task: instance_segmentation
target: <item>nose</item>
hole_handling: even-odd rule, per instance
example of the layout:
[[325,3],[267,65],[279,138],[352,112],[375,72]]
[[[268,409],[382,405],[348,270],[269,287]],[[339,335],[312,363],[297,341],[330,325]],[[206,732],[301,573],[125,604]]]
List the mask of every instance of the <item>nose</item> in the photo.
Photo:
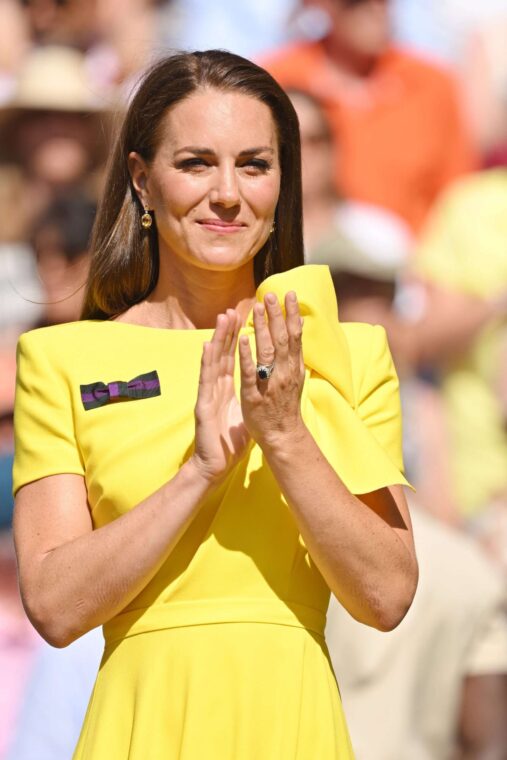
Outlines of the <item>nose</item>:
[[218,166],[213,178],[213,184],[210,193],[210,199],[211,203],[219,205],[225,208],[230,208],[239,205],[239,191],[238,180],[234,166],[225,165],[223,166]]

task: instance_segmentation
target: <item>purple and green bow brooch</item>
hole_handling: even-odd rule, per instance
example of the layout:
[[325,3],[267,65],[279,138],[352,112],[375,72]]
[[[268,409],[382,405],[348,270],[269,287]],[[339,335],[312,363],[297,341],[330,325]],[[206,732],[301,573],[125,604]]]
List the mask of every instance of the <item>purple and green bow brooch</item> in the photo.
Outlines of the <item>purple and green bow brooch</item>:
[[122,401],[144,399],[161,395],[160,381],[156,370],[138,376],[129,381],[115,381],[107,383],[99,382],[84,385],[80,385],[81,397],[85,411],[91,410],[116,401]]

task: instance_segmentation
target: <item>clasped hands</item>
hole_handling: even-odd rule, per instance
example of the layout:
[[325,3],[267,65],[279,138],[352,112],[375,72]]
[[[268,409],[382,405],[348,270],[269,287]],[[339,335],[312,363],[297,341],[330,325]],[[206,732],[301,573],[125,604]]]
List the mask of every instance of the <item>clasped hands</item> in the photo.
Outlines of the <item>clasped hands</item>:
[[[303,324],[296,295],[292,290],[285,297],[285,317],[276,295],[267,293],[263,301],[255,304],[253,314],[257,362],[266,365],[274,364],[274,369],[269,379],[263,380],[258,377],[247,335],[239,337],[241,322],[239,313],[233,309],[218,315],[213,338],[203,346],[197,403],[195,409],[196,432],[193,459],[202,474],[211,481],[221,479],[242,458],[252,438],[265,451],[280,445],[303,428],[300,407],[300,401],[304,380],[304,368],[301,343]],[[241,377],[240,400],[236,394],[234,384],[235,356],[238,347]]]

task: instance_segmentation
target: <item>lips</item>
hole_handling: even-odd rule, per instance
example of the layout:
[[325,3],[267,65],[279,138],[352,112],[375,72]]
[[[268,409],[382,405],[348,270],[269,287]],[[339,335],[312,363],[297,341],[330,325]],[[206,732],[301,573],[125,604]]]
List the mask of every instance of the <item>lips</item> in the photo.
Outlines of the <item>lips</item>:
[[203,227],[212,231],[227,233],[228,232],[240,231],[246,228],[246,224],[237,221],[229,222],[214,218],[210,219],[206,219],[198,220],[198,224]]

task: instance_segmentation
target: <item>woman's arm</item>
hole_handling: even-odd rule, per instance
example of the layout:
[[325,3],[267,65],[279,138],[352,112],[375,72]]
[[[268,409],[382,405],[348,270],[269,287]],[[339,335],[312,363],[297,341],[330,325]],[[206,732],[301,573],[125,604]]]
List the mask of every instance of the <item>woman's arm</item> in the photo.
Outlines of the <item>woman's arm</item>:
[[358,497],[351,494],[324,457],[308,429],[303,426],[286,437],[275,438],[263,448],[267,460],[292,511],[310,555],[334,594],[354,618],[363,623],[384,631],[392,630],[402,619],[410,607],[416,589],[418,573],[409,515],[402,485],[386,488]]
[[273,373],[267,382],[258,380],[247,340],[240,339],[243,416],[252,436],[260,445],[295,518],[309,552],[334,594],[351,614],[360,621],[382,630],[390,630],[400,622],[410,605],[416,588],[418,573],[409,514],[401,485],[387,488],[359,497],[352,494],[329,464],[302,420],[300,408],[300,399],[304,378],[301,344],[302,326],[295,294],[288,293],[285,300],[286,321],[276,298],[270,293],[264,299],[269,321],[265,320],[263,304],[254,306],[254,320],[258,361],[264,364],[276,362]]
[[36,629],[52,646],[63,647],[93,628],[104,623],[123,609],[150,581],[169,554],[196,513],[209,485],[190,458],[173,479],[129,512],[97,530],[93,530],[83,476],[66,474],[49,476],[22,487],[17,494],[14,517],[14,533],[19,567],[20,589],[27,614]]
[[89,630],[111,619],[139,594],[160,568],[198,511],[205,496],[230,470],[244,454],[249,437],[242,423],[240,407],[234,393],[233,370],[239,323],[239,316],[231,309],[226,315],[219,315],[213,341],[204,345],[196,412],[196,441],[194,454],[171,480],[126,514],[97,530],[93,530],[84,479],[79,475],[64,474],[45,477],[24,486],[17,493],[14,520],[14,534],[18,559],[21,592],[26,611],[34,626],[49,643],[59,647],[65,646]]

